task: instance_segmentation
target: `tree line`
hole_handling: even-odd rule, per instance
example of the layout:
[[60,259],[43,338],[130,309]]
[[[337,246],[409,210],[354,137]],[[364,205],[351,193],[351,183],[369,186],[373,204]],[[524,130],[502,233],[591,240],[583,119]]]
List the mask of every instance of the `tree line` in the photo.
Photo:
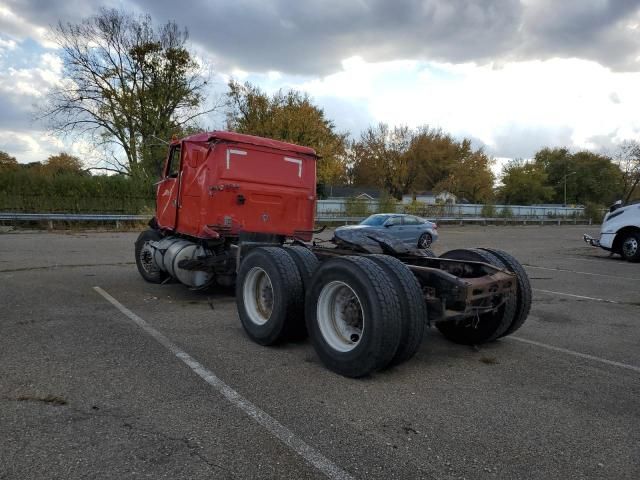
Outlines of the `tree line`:
[[480,148],[473,148],[470,138],[457,139],[442,130],[428,127],[390,126],[384,123],[368,127],[358,138],[351,139],[347,132],[338,132],[332,122],[326,118],[323,110],[314,104],[308,95],[295,91],[279,91],[271,96],[248,82],[242,85],[232,81],[229,85],[227,119],[227,127],[238,132],[268,137],[313,147],[322,157],[318,166],[318,180],[328,185],[348,185],[364,187],[375,187],[397,199],[423,191],[447,191],[470,203],[540,204],[544,203],[605,205],[621,197],[627,201],[640,197],[640,143],[626,141],[613,156],[587,151],[572,152],[566,148],[541,148],[531,160],[515,159],[503,166],[499,186],[491,167],[494,161]]
[[[107,9],[77,24],[60,22],[52,31],[52,38],[58,43],[64,63],[64,81],[47,95],[48,101],[41,106],[40,117],[54,133],[91,138],[102,157],[101,170],[110,172],[123,185],[131,183],[131,190],[146,194],[157,177],[166,154],[166,145],[173,135],[180,136],[208,129],[202,124],[205,115],[215,109],[225,111],[227,129],[313,147],[321,157],[318,163],[318,179],[321,184],[376,188],[395,199],[425,191],[447,191],[470,203],[490,203],[529,204],[533,203],[606,204],[618,198],[629,200],[640,197],[640,145],[635,142],[624,143],[613,156],[585,151],[572,152],[565,148],[543,148],[530,160],[514,159],[504,166],[498,187],[491,167],[495,161],[481,148],[474,147],[470,138],[458,139],[441,130],[427,126],[413,128],[383,124],[373,125],[354,138],[347,132],[338,130],[322,109],[307,94],[294,90],[283,90],[270,94],[249,83],[228,82],[226,95],[212,103],[207,97],[208,79],[205,68],[188,46],[188,32],[171,22],[155,27],[148,16],[138,16],[118,10]],[[64,153],[28,167],[20,167],[10,154],[2,152],[0,158],[0,186],[3,192],[45,187],[40,182],[56,183],[74,176],[88,184],[104,175],[91,175],[78,160]],[[102,189],[109,181],[99,180]]]
[[154,199],[153,185],[125,175],[92,175],[84,166],[79,158],[63,152],[57,155],[52,155],[42,162],[20,163],[15,158],[0,150],[0,211],[49,212],[74,213],[116,213],[131,214],[144,213],[153,209]]
[[605,205],[622,198],[626,203],[640,197],[639,185],[640,181],[640,145],[636,142],[626,142],[621,145],[613,158],[609,156],[584,150],[572,153],[566,148],[544,148],[536,152],[532,161],[512,160],[503,167],[502,186],[497,189],[497,197],[505,203],[514,204],[552,203],[559,204],[583,204],[594,203],[600,205]]

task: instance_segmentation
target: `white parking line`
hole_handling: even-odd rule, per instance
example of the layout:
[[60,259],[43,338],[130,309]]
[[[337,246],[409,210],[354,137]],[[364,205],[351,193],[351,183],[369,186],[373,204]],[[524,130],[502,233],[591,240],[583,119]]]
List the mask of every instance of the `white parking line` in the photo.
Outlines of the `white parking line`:
[[548,267],[544,267],[525,264],[523,266],[526,268],[537,269],[551,271],[557,271],[577,274],[602,277],[615,278],[625,280],[636,281],[640,281],[640,278],[629,277],[621,276],[606,274],[594,273],[590,272],[576,271],[568,269]]
[[553,291],[542,289],[536,289],[534,288],[531,290],[544,293],[570,297],[575,298],[588,300],[614,304],[621,304],[621,302],[594,297],[579,295],[560,292]]
[[349,474],[312,447],[296,436],[293,432],[227,385],[210,370],[205,367],[192,357],[181,349],[140,317],[128,309],[103,289],[97,286],[93,289],[102,296],[143,330],[151,336],[183,362],[231,403],[253,419],[279,440],[330,479],[338,479],[349,480],[353,478]]
[[587,359],[614,366],[631,370],[640,373],[640,367],[606,359],[587,354],[582,353],[567,349],[550,345],[527,339],[515,336],[510,336],[508,339],[514,340],[551,350]]

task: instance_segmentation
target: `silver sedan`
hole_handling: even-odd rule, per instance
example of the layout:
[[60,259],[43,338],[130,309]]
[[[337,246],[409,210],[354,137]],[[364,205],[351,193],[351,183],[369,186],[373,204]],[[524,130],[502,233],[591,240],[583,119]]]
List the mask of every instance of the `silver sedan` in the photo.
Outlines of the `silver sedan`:
[[430,247],[432,243],[438,239],[437,226],[436,224],[427,220],[413,215],[401,214],[374,214],[363,220],[360,224],[340,227],[336,230],[351,229],[367,229],[382,230],[400,240],[404,243],[425,249]]

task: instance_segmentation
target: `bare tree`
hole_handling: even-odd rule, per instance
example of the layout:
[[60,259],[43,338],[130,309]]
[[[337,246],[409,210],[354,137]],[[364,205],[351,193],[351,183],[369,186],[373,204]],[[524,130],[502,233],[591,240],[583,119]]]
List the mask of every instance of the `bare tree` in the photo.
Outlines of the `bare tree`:
[[207,79],[201,67],[186,47],[188,34],[171,21],[155,30],[149,16],[138,17],[122,11],[102,9],[100,13],[77,24],[59,23],[52,33],[53,40],[61,47],[64,64],[64,78],[60,86],[50,92],[43,114],[54,133],[90,136],[111,156],[105,169],[134,176],[148,176],[154,174],[166,147],[157,138],[169,139],[172,134],[181,134],[194,127],[194,120],[216,108],[203,108]]

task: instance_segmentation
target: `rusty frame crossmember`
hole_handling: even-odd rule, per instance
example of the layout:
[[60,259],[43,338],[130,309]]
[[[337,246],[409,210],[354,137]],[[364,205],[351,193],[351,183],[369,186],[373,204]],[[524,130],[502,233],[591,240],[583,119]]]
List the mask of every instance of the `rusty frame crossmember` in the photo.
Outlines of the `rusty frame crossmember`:
[[[455,321],[475,316],[499,308],[504,302],[507,295],[516,293],[517,285],[515,274],[486,263],[419,256],[410,254],[399,254],[394,256],[406,264],[420,283],[429,312],[428,323],[436,323],[446,321]],[[313,251],[320,260],[346,255],[368,255],[368,253],[339,248],[314,248]]]

